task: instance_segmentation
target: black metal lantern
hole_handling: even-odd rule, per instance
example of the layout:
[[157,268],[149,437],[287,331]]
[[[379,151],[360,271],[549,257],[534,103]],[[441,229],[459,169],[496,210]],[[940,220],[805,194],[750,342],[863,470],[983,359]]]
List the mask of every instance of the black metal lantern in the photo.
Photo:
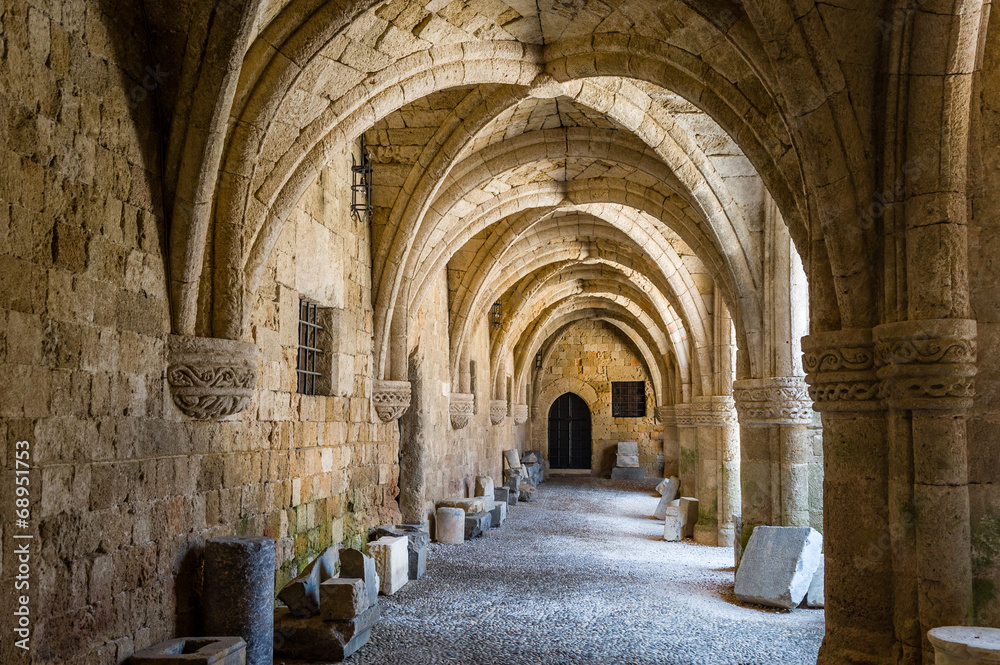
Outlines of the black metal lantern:
[[366,223],[370,220],[372,213],[372,177],[373,171],[371,153],[366,149],[365,136],[361,134],[360,161],[352,154],[352,199],[351,210],[352,216],[356,221]]
[[503,309],[501,301],[497,300],[493,305],[491,309],[491,325],[495,328],[501,328],[503,321]]

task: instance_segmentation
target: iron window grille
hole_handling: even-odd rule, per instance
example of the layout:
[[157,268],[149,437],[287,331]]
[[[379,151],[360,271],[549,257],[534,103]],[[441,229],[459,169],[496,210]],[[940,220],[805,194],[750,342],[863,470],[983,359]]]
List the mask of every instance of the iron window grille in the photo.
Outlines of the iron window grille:
[[317,357],[324,352],[317,344],[317,335],[324,329],[318,323],[318,305],[300,298],[299,317],[299,341],[297,363],[297,393],[315,396],[317,379],[323,375],[317,369]]
[[501,328],[503,321],[503,309],[502,302],[499,300],[492,305],[490,318],[492,327],[497,328]]
[[372,214],[372,181],[373,171],[371,154],[367,149],[364,135],[362,134],[360,144],[360,161],[352,153],[352,196],[351,213],[355,221],[367,223],[370,219]]
[[612,382],[612,416],[620,418],[646,417],[645,381],[634,381],[632,382]]

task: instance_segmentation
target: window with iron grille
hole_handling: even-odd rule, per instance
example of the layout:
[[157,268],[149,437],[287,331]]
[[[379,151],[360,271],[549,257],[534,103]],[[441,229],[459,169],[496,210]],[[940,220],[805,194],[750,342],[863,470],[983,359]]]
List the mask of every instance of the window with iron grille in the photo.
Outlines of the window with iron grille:
[[633,382],[612,382],[612,416],[624,418],[641,417],[646,417],[645,381],[635,381]]
[[299,340],[297,364],[297,392],[306,395],[315,395],[317,391],[317,382],[323,377],[321,367],[318,362],[318,356],[323,354],[323,350],[319,347],[318,338],[323,329],[318,320],[319,305],[300,298],[299,319]]

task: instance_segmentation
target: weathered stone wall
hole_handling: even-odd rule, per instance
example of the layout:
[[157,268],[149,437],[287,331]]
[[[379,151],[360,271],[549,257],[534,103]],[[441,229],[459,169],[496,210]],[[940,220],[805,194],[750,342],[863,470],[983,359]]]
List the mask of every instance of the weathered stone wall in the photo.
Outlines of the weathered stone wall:
[[[489,370],[481,360],[477,363],[475,385],[476,412],[466,427],[454,430],[449,417],[449,408],[452,380],[449,367],[448,322],[448,292],[444,270],[411,322],[411,381],[421,381],[421,391],[426,391],[426,401],[420,404],[427,409],[422,423],[414,424],[423,440],[424,512],[431,513],[435,501],[447,498],[472,496],[476,475],[492,475],[500,484],[502,477],[502,450],[510,445],[513,423],[509,417],[498,425],[491,424],[489,408],[490,394]],[[472,339],[472,358],[488,359],[488,333],[485,325],[479,325]],[[418,434],[404,428],[405,443]]]
[[[541,450],[546,460],[548,456],[548,412],[555,399],[567,392],[576,392],[587,402],[591,411],[592,475],[609,475],[614,466],[618,441],[638,441],[640,464],[648,477],[660,477],[663,471],[662,428],[654,423],[654,397],[652,385],[636,350],[612,325],[599,321],[588,320],[572,324],[562,332],[543,368],[537,400],[537,413],[531,418],[531,434],[532,448]],[[612,381],[646,381],[646,418],[612,418]],[[589,387],[593,392],[580,390],[581,384]]]

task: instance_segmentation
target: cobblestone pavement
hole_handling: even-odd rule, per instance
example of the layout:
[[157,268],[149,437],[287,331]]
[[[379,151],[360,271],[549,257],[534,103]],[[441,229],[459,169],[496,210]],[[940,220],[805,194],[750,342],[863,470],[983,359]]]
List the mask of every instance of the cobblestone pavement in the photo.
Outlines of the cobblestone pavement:
[[772,611],[740,604],[733,595],[732,550],[662,541],[662,524],[650,517],[657,502],[655,492],[617,481],[573,477],[551,479],[540,485],[538,502],[513,507],[503,527],[461,546],[431,544],[425,578],[408,584],[393,597],[381,597],[382,620],[373,631],[370,643],[347,661],[353,665],[446,663],[532,665],[541,663],[694,665],[700,664],[769,665],[814,663],[824,630],[823,610]]

